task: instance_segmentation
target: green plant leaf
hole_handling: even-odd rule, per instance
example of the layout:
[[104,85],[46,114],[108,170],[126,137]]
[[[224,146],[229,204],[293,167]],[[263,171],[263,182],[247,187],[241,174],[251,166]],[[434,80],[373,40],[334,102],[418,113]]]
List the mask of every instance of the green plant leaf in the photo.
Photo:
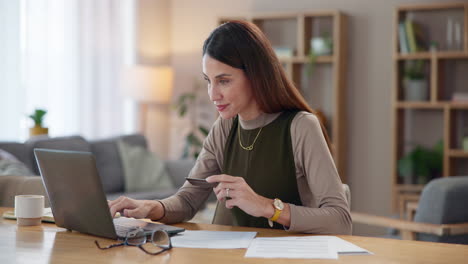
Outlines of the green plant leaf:
[[187,111],[187,107],[184,103],[184,105],[181,105],[179,109],[179,115],[180,117],[184,117]]
[[209,134],[209,130],[202,126],[199,126],[199,130],[205,137]]
[[406,155],[406,156],[399,160],[398,163],[398,169],[399,175],[400,175],[405,178],[407,177],[411,177],[413,174],[413,163],[412,158],[410,155]]
[[30,117],[34,122],[36,126],[42,126],[43,120],[47,112],[46,110],[40,109],[36,109],[33,114],[32,114],[27,117]]
[[309,63],[307,65],[307,70],[309,75],[312,75],[314,71],[317,58],[317,56],[313,51],[311,48],[310,51],[308,55],[309,61]]
[[202,141],[192,132],[187,135],[187,139],[190,144],[197,147],[201,147],[202,145]]
[[404,69],[404,76],[406,79],[413,80],[422,80],[425,78],[424,65],[424,61],[422,60],[409,60],[405,62]]

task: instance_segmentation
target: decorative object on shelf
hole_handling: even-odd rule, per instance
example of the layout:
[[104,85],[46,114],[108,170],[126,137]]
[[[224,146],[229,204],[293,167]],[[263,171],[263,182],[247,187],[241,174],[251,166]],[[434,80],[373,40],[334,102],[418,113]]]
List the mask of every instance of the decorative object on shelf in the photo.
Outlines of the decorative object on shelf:
[[190,129],[188,133],[185,138],[185,144],[181,159],[182,158],[192,158],[197,159],[198,156],[203,146],[203,142],[210,130],[204,126],[199,124],[197,118],[198,96],[202,86],[198,79],[195,83],[193,91],[184,93],[178,97],[174,107],[177,111],[178,115],[182,118],[189,114],[190,116]]
[[453,102],[464,103],[468,103],[468,92],[454,92],[452,96],[452,100]]
[[33,114],[32,114],[28,116],[34,121],[34,127],[31,127],[30,130],[30,136],[47,135],[48,133],[48,128],[44,127],[43,126],[43,121],[47,111],[43,109],[36,109]]
[[452,18],[448,18],[447,20],[446,37],[447,37],[446,41],[447,49],[449,50],[453,49],[453,20]]
[[463,151],[468,152],[468,136],[464,136],[466,137],[463,137],[462,142]]
[[318,56],[329,55],[331,55],[333,50],[333,42],[328,32],[325,32],[322,37],[316,37],[311,39],[310,42],[310,51],[308,55],[309,58],[308,69],[309,74],[312,74],[314,70],[316,61]]
[[425,184],[434,178],[440,176],[442,172],[443,160],[443,143],[441,139],[432,149],[429,149],[419,145],[416,146],[412,151],[408,153],[398,161],[398,171],[401,178],[402,176],[404,184]]
[[437,42],[435,41],[431,41],[429,45],[429,51],[432,52],[437,52],[438,50],[438,46],[439,46]]
[[403,81],[404,89],[404,99],[407,101],[428,101],[428,81],[425,76],[424,69],[424,60],[410,60],[405,62],[404,77]]
[[446,37],[447,37],[446,42],[447,50],[461,50],[463,49],[462,40],[462,32],[461,23],[450,16],[447,20]]
[[311,39],[310,44],[310,49],[312,53],[318,56],[325,55],[330,55],[332,54],[333,46],[333,42],[331,37],[329,33],[325,32],[321,37],[315,37]]
[[463,49],[462,36],[461,23],[459,22],[455,22],[454,25],[454,49],[457,50],[461,50]]
[[272,48],[274,49],[274,51],[278,58],[292,58],[294,55],[294,50],[290,47],[282,47],[276,46]]

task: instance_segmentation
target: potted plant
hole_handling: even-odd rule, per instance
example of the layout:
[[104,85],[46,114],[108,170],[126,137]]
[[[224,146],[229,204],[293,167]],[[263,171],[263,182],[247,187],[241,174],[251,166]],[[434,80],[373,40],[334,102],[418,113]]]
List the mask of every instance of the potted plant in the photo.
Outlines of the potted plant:
[[441,139],[432,149],[426,148],[422,146],[418,145],[410,152],[403,157],[398,161],[398,170],[399,174],[403,179],[404,184],[425,184],[431,180],[441,175],[443,162],[443,143]]
[[404,97],[406,101],[428,101],[428,82],[424,72],[424,60],[410,60],[406,62],[404,69],[404,77],[403,81],[404,89]]
[[34,123],[34,127],[31,127],[30,130],[30,136],[34,136],[46,134],[47,136],[48,132],[48,128],[44,127],[43,126],[43,121],[47,111],[42,109],[37,109],[33,112],[34,113],[28,116],[33,120]]
[[333,41],[329,33],[325,32],[322,36],[318,37],[315,37],[310,40],[310,51],[308,57],[309,57],[309,61],[308,68],[309,74],[312,74],[314,69],[315,64],[318,56],[326,55],[330,55],[332,54],[333,46]]

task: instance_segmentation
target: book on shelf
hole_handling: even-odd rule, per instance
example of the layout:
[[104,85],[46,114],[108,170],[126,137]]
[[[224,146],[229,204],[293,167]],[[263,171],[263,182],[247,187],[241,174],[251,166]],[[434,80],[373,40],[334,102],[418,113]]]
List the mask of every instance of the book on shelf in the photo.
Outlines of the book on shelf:
[[409,52],[416,52],[423,51],[427,50],[427,44],[425,40],[425,35],[424,33],[421,25],[409,19],[408,18],[405,22],[405,28]]
[[402,22],[401,23],[400,21],[398,30],[399,36],[399,38],[400,52],[405,54],[409,52],[408,46],[408,42],[405,28],[405,24]]
[[455,92],[452,96],[452,100],[453,102],[462,103],[468,103],[468,92]]

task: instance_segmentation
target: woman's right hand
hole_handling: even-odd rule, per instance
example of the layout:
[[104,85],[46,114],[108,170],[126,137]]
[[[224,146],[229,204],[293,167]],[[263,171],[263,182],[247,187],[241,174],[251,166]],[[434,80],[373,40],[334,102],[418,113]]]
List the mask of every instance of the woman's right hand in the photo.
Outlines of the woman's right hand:
[[110,207],[111,216],[114,217],[116,212],[120,212],[122,216],[129,217],[138,218],[142,218],[159,219],[163,217],[164,213],[164,209],[162,205],[159,201],[153,200],[137,200],[133,199],[123,196],[122,196],[117,199],[112,201],[108,201],[109,209]]

